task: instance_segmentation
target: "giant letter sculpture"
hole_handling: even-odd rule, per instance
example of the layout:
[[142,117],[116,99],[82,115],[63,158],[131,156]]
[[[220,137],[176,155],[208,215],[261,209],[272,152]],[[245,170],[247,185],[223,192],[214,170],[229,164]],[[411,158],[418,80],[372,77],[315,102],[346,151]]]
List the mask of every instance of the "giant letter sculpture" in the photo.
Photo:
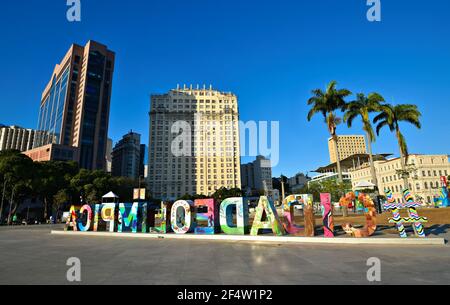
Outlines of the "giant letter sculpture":
[[[214,234],[220,230],[219,224],[219,211],[214,199],[199,199],[194,202],[196,210],[197,208],[196,217],[196,221],[195,234]],[[200,221],[204,221],[208,224],[206,227],[202,227],[197,223]],[[206,207],[206,213],[198,212],[198,210]]]
[[[266,196],[261,196],[259,202],[255,212],[255,216],[252,228],[251,229],[251,235],[257,237],[259,230],[271,229],[274,234],[278,236],[281,236],[285,234],[285,231],[281,223],[274,205]],[[262,219],[265,213],[267,220],[262,222]]]
[[92,214],[92,210],[90,206],[89,205],[85,205],[81,208],[80,212],[80,216],[82,219],[85,212],[86,210],[87,214],[86,223],[84,226],[81,221],[79,222],[78,223],[78,227],[81,232],[85,232],[89,231],[91,224]]
[[358,200],[364,204],[366,211],[365,215],[366,223],[363,229],[358,229],[354,228],[352,224],[348,223],[342,225],[343,230],[347,233],[357,238],[368,237],[372,236],[376,230],[377,226],[376,219],[377,215],[375,206],[370,196],[360,193]]
[[[419,203],[415,203],[413,198],[409,190],[405,190],[403,193],[406,203],[395,203],[391,190],[385,190],[388,199],[388,203],[383,206],[387,210],[391,210],[393,214],[393,218],[389,219],[389,223],[395,224],[399,232],[401,238],[407,238],[406,229],[405,231],[404,223],[408,223],[412,224],[416,235],[423,238],[426,237],[425,234],[424,229],[422,224],[427,222],[429,220],[425,217],[420,217],[417,212],[416,208],[422,205]],[[402,218],[399,211],[402,209],[408,209],[409,217]]]
[[303,209],[304,214],[305,236],[308,237],[314,237],[315,235],[315,219],[313,201],[313,196],[311,195],[302,195],[303,200],[304,204]]
[[101,212],[101,219],[107,223],[107,231],[112,232],[114,232],[115,226],[115,212],[116,204],[114,203],[107,203],[103,205]]
[[283,210],[282,208],[283,213],[282,217],[283,221],[283,226],[286,231],[290,234],[294,235],[298,234],[304,230],[295,224],[294,216],[295,206],[301,204],[294,194],[289,196],[284,199],[283,204]]
[[[247,202],[242,199],[244,198],[227,198],[221,203],[220,208],[220,225],[223,232],[228,235],[246,235],[249,231],[249,225],[248,206]],[[235,207],[236,211],[236,225],[234,225],[233,206]]]
[[77,214],[75,208],[75,206],[71,206],[69,214],[69,216],[66,223],[65,230],[67,231],[71,228],[74,230],[72,231],[77,231]]
[[170,214],[171,208],[171,204],[163,202],[161,202],[161,207],[160,209],[152,210],[151,213],[151,218],[149,221],[149,232],[152,233],[159,233],[164,234],[168,233],[169,229],[171,228],[171,224],[170,220],[171,216]]
[[119,204],[118,223],[118,232],[121,233],[123,232],[124,228],[130,228],[132,232],[133,233],[137,233],[138,213],[139,202],[138,204],[137,202],[132,204],[127,204],[121,203]]
[[440,207],[439,206],[446,208],[444,207],[449,207],[450,204],[449,195],[447,184],[447,180],[445,176],[444,176],[442,177],[441,178],[441,185],[440,194],[434,198],[434,202],[436,207]]
[[102,205],[98,204],[96,204],[94,210],[94,220],[93,231],[96,232],[98,231],[99,215],[101,211]]
[[[185,234],[191,231],[195,225],[193,219],[194,221],[193,212],[192,214],[193,202],[191,201],[180,200],[175,202],[172,208],[171,212],[171,216],[172,230],[177,234]],[[183,210],[183,214],[180,215],[179,208]]]
[[327,193],[321,193],[320,196],[321,203],[323,207],[323,223],[324,233],[325,237],[330,238],[334,237],[334,225],[332,209],[331,200],[331,194]]

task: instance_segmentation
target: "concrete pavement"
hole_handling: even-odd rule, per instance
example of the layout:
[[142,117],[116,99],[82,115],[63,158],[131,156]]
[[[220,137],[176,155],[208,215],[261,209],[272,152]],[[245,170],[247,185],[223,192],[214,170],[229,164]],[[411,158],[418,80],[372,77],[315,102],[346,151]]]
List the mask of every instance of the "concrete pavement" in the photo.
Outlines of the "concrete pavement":
[[0,284],[69,284],[66,279],[66,273],[69,268],[66,264],[68,257],[78,257],[82,264],[82,284],[193,284],[198,285],[227,284],[372,284],[367,281],[367,260],[372,257],[380,258],[382,266],[382,284],[450,284],[450,245],[438,246],[320,245],[257,244],[242,242],[218,242],[179,240],[150,240],[92,237],[74,237],[51,235],[48,227],[31,227],[14,229],[0,229]]

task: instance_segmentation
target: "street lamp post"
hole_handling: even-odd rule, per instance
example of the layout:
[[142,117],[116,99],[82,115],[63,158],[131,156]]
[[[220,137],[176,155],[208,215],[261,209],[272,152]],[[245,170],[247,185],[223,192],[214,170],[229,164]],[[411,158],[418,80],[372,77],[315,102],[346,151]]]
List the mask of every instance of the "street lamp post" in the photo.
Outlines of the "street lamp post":
[[6,188],[7,180],[5,179],[3,188],[2,199],[0,209],[0,225],[1,225],[3,217],[3,212],[4,200]]
[[8,225],[12,224],[11,223],[12,209],[12,205],[14,198],[14,197],[16,186],[14,186],[12,192],[10,203],[9,211],[8,220]]

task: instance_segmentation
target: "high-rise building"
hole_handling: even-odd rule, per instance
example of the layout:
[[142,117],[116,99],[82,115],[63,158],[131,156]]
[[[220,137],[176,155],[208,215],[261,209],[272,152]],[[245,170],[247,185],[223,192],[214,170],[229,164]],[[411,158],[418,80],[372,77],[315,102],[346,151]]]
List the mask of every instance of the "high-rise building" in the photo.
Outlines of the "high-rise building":
[[212,195],[217,189],[224,188],[241,188],[240,159],[239,120],[237,95],[217,91],[206,87],[194,89],[186,87],[174,89],[165,94],[151,96],[149,147],[149,186],[155,198],[170,200],[176,199],[186,194],[195,194]]
[[39,148],[48,149],[48,145],[57,145],[62,149],[70,150],[75,146],[78,151],[77,156],[80,167],[88,169],[98,169],[105,170],[108,128],[109,123],[110,103],[115,54],[102,44],[90,40],[85,46],[73,44],[62,61],[55,67],[50,80],[42,95],[39,114],[38,127],[39,133],[34,144],[34,151],[38,154]]
[[253,190],[262,191],[267,191],[271,192],[273,190],[272,177],[272,172],[271,161],[263,156],[257,156],[256,160],[251,163],[241,165],[241,183],[243,189],[249,188]]
[[[448,155],[429,155],[411,154],[408,159],[408,167],[411,171],[408,180],[408,188],[415,196],[419,196],[426,203],[432,203],[434,196],[438,195],[441,187],[441,177],[448,177],[450,174],[450,165]],[[387,188],[392,191],[396,202],[401,202],[403,194],[404,181],[399,170],[401,170],[401,158],[395,158],[388,160],[382,160],[374,162],[378,185],[381,194],[385,195],[384,192]],[[374,183],[372,176],[369,161],[355,168],[350,171],[352,186],[356,187],[361,183]]]
[[[338,136],[338,140],[337,145],[339,152],[340,160],[343,160],[353,155],[361,154],[365,154],[367,153],[365,137],[360,135],[345,135],[343,136]],[[328,141],[330,160],[331,163],[337,163],[337,155],[336,150],[333,139],[331,137]]]
[[35,133],[35,131],[31,129],[27,129],[16,126],[9,126],[11,127],[4,126],[0,126],[0,151],[7,150],[17,150],[23,152],[32,149]]
[[112,153],[112,175],[120,177],[127,177],[133,179],[138,179],[140,174],[141,166],[141,145],[140,143],[141,139],[141,135],[137,133],[131,131],[123,137],[115,146]]

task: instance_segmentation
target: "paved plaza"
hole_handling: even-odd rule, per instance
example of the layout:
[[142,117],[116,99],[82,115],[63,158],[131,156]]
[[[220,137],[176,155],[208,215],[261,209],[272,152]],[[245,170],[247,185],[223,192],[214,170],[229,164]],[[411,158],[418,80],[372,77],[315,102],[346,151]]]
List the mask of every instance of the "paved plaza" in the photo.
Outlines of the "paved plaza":
[[65,264],[70,257],[78,257],[81,261],[82,284],[168,284],[173,285],[192,284],[196,285],[227,284],[276,284],[370,284],[367,279],[367,260],[372,257],[380,258],[382,266],[381,284],[450,284],[450,246],[356,246],[261,244],[238,242],[214,242],[179,240],[152,240],[67,236],[50,235],[51,226],[37,227],[0,228],[0,284],[70,284],[65,277],[69,267]]

